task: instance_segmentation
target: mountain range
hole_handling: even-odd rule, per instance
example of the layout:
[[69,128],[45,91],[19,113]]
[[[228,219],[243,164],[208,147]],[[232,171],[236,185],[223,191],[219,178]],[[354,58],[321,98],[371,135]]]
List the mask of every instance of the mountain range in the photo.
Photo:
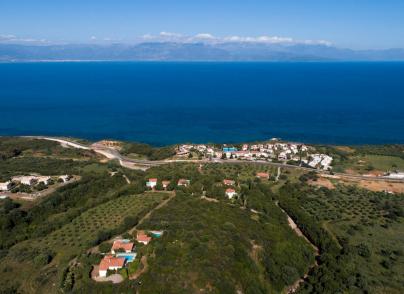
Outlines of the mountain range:
[[136,44],[111,44],[107,45],[91,44],[37,45],[13,44],[0,44],[0,62],[33,61],[60,61],[65,60],[78,61],[82,60],[95,61],[214,61],[404,61],[404,49],[364,50],[357,50],[338,48],[333,46],[320,44],[276,44],[236,42],[228,42],[211,44],[205,43],[155,42],[145,42]]

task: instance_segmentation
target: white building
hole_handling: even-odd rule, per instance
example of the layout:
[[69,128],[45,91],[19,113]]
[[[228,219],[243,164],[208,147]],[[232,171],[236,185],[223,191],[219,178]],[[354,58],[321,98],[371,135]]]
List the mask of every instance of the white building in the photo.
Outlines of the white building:
[[40,183],[42,182],[43,183],[46,185],[48,185],[51,179],[51,177],[47,176],[39,176],[41,177],[37,177],[37,182]]
[[395,179],[404,179],[404,172],[399,172],[395,173],[391,173],[388,175],[387,176],[388,178]]
[[17,176],[12,178],[12,181],[14,181],[22,184],[31,186],[37,183],[37,177],[35,176]]
[[225,193],[228,198],[231,199],[238,194],[236,192],[234,189],[230,188],[229,188],[227,189],[226,189]]
[[8,182],[4,182],[0,183],[0,191],[7,191],[11,189],[12,185],[11,181],[6,181]]
[[157,178],[150,178],[148,182],[147,181],[146,186],[152,189],[154,189],[157,184],[157,180],[158,182]]
[[183,186],[188,187],[190,184],[190,180],[186,179],[179,179],[177,185],[179,186]]
[[60,179],[64,182],[68,182],[71,178],[71,176],[67,175],[61,175],[63,176],[59,176],[59,180]]
[[329,169],[332,162],[333,158],[325,154],[313,154],[311,155],[311,159],[308,163],[308,165],[314,168],[320,168],[325,170]]
[[99,267],[99,276],[102,277],[106,277],[108,269],[109,270],[118,270],[120,269],[124,266],[125,262],[125,258],[123,257],[117,257],[109,256],[105,256],[101,261]]

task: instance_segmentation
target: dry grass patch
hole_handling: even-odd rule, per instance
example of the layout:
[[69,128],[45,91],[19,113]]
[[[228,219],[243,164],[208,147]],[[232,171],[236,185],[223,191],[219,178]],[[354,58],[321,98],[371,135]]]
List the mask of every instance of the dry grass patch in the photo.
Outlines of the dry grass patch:
[[323,177],[319,177],[316,181],[311,181],[313,180],[308,181],[309,184],[313,186],[324,187],[328,188],[329,189],[335,189],[335,187],[333,183],[328,179]]

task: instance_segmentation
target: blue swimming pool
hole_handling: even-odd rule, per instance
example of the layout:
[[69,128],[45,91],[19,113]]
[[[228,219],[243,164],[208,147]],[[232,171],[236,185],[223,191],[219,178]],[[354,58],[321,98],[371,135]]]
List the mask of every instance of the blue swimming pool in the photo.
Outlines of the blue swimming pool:
[[150,231],[151,234],[155,237],[161,237],[163,235],[163,231]]
[[118,257],[124,257],[126,262],[129,263],[127,262],[132,262],[136,257],[136,253],[119,253],[115,255]]

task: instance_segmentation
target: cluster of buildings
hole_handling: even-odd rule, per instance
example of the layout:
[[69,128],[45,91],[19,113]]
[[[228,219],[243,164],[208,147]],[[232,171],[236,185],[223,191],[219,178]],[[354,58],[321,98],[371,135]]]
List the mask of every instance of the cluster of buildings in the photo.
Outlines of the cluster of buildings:
[[55,180],[63,182],[69,182],[72,177],[68,175],[64,175],[55,177],[45,176],[30,175],[28,176],[15,176],[11,178],[11,180],[4,182],[0,182],[0,191],[9,191],[16,185],[24,185],[32,187],[38,184],[43,183],[44,185],[48,185],[54,180]]
[[[225,196],[226,196],[230,199],[232,199],[238,195],[235,189],[234,188],[236,184],[237,183],[233,180],[229,179],[224,179],[223,181],[223,185],[228,187],[225,191]],[[267,180],[270,178],[270,174],[265,172],[257,172],[256,177],[262,180]]]
[[[127,239],[118,239],[113,242],[110,252],[104,256],[99,265],[99,277],[106,277],[108,271],[117,271],[125,267],[130,263],[135,260],[136,256],[137,256],[135,243]],[[146,245],[153,239],[143,231],[138,231],[136,237],[136,242]],[[160,237],[163,233],[163,231],[149,231],[150,234],[155,237]]]
[[392,179],[404,179],[404,172],[391,172],[393,173],[388,173],[384,175],[386,177]]
[[[157,188],[156,187],[158,183],[158,179],[156,178],[149,178],[147,182],[146,183],[146,187],[147,187],[153,190]],[[190,184],[190,180],[186,179],[179,179],[177,183],[177,186],[181,186],[188,187]],[[169,185],[170,185],[171,181],[167,180],[163,180],[161,183],[164,190],[165,189],[166,190]]]
[[178,146],[177,155],[180,156],[185,156],[192,152],[198,152],[206,158],[234,159],[254,161],[255,160],[262,160],[269,161],[276,160],[285,162],[289,161],[304,162],[314,168],[329,169],[333,158],[325,154],[312,154],[316,150],[313,148],[304,144],[280,142],[275,140],[266,143],[248,144],[239,145],[240,148],[225,145],[220,149],[216,148],[212,145],[196,144],[186,144]]
[[310,166],[314,168],[321,168],[319,169],[327,170],[331,169],[331,164],[333,159],[332,157],[325,154],[311,154],[308,159],[301,160]]

